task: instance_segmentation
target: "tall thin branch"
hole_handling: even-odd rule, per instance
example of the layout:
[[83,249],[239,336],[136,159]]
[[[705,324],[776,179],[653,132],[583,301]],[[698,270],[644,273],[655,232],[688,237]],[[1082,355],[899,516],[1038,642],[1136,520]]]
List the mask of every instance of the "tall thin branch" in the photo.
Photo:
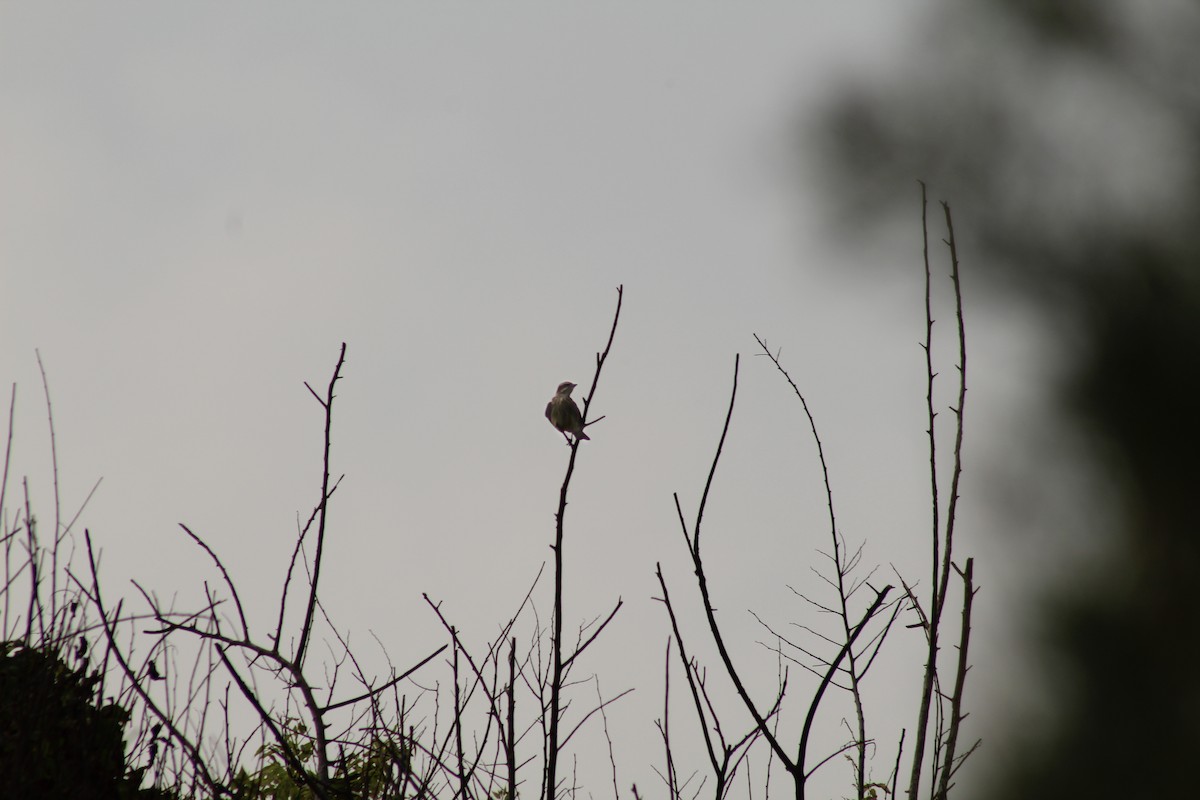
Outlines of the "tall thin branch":
[[35,354],[41,376],[45,397],[50,443],[53,483],[54,511],[54,526],[52,536],[50,572],[50,591],[49,598],[51,619],[53,620],[59,600],[58,583],[59,570],[58,566],[59,552],[64,533],[61,517],[61,497],[55,426],[48,380],[40,352],[35,349]]
[[736,400],[740,357],[735,357],[735,367],[730,402],[722,432],[704,488],[691,535],[689,536],[677,493],[674,498],[684,536],[688,544],[700,593],[708,624],[722,662],[739,696],[773,751],[790,773],[795,773],[795,764],[771,731],[764,716],[752,700],[733,662],[716,619],[701,555],[701,532],[704,511],[728,433]]
[[454,714],[452,721],[455,743],[456,772],[459,784],[459,789],[455,796],[466,800],[470,800],[469,785],[469,776],[464,767],[464,754],[462,734],[463,703],[461,697],[461,684],[459,672],[459,656],[460,648],[456,629],[452,626],[450,630],[453,645],[452,654],[452,669]]
[[958,369],[960,377],[957,407],[953,409],[956,416],[956,430],[951,488],[945,527],[945,538],[938,606],[933,612],[935,622],[940,619],[948,589],[950,568],[960,482],[962,471],[962,448],[964,432],[964,408],[967,389],[966,380],[967,361],[965,328],[958,256],[949,203],[942,202],[948,233],[947,243],[951,258],[951,275],[955,293],[959,357]]
[[940,780],[935,799],[944,800],[948,796],[951,778],[956,768],[956,748],[961,725],[966,715],[962,713],[962,706],[966,677],[970,667],[968,654],[971,626],[971,615],[974,595],[976,591],[973,580],[973,558],[968,558],[964,570],[960,572],[964,591],[958,660],[954,687],[950,702],[950,718],[945,749],[945,757],[940,776]]
[[[787,381],[800,401],[815,442],[825,489],[835,575],[834,585],[839,601],[839,606],[836,612],[842,627],[842,642],[847,641],[851,635],[853,626],[849,606],[850,597],[857,587],[847,585],[846,580],[861,556],[861,549],[847,560],[843,554],[845,543],[838,531],[830,474],[815,419],[803,394],[776,354],[771,352],[765,341],[755,333],[754,337],[765,354]],[[854,767],[857,798],[865,797],[867,744],[865,710],[862,698],[861,675],[853,648],[846,650],[848,684],[845,688],[850,692],[854,705],[857,730]]]
[[60,499],[59,476],[57,457],[56,436],[48,381],[39,350],[34,350],[41,375],[46,402],[50,439],[54,492],[55,514],[55,537],[57,537],[61,523],[60,514]]
[[[4,524],[5,519],[4,512],[7,485],[10,466],[12,445],[14,429],[15,409],[17,390],[17,385],[14,381],[11,388],[10,410],[8,417],[7,440],[5,452],[2,476],[0,476],[0,527]],[[7,634],[7,625],[3,631]]]
[[[931,561],[932,605],[936,608],[939,596],[940,541],[941,537],[939,487],[936,453],[935,423],[937,414],[934,407],[934,384],[936,376],[933,365],[932,346],[932,333],[934,321],[932,314],[932,294],[927,215],[927,188],[922,180],[921,189],[923,258],[925,278],[925,306],[926,336],[923,348],[925,352],[927,372],[927,402],[930,479],[931,483],[932,555]],[[938,645],[937,626],[933,623],[932,611],[926,627],[927,656],[916,725],[913,757],[908,790],[909,800],[917,800],[925,751],[928,723],[936,673]]]
[[7,442],[5,452],[2,477],[0,477],[0,538],[4,545],[4,581],[0,589],[0,594],[3,598],[3,616],[0,622],[0,634],[7,639],[11,634],[9,623],[11,594],[9,590],[13,582],[11,567],[11,553],[15,533],[8,532],[7,519],[4,513],[6,490],[11,460],[11,453],[14,428],[17,383],[12,383],[10,409],[8,417]]
[[[923,240],[926,283],[926,339],[925,343],[928,383],[927,406],[929,417],[929,436],[932,501],[932,519],[931,602],[925,623],[928,651],[915,736],[914,751],[908,791],[910,800],[916,800],[919,790],[932,702],[937,693],[940,624],[948,590],[963,461],[962,454],[966,384],[966,348],[965,325],[958,257],[950,206],[942,202],[948,235],[944,242],[950,250],[951,276],[955,293],[955,307],[959,348],[957,368],[959,372],[958,405],[952,408],[956,417],[955,437],[950,495],[944,525],[939,518],[940,506],[936,457],[935,416],[933,394],[934,373],[932,363],[932,295],[928,248],[927,199],[925,183],[921,183]],[[935,768],[941,743],[940,737],[935,744]],[[944,763],[942,769],[950,769],[953,765]]]
[[302,666],[306,649],[311,633],[318,593],[318,584],[322,562],[329,494],[332,417],[332,408],[334,397],[334,389],[345,361],[346,344],[342,343],[338,360],[323,401],[318,398],[324,408],[325,416],[323,458],[323,471],[317,541],[313,562],[314,566],[309,594],[308,604],[294,661],[298,668]]
[[509,681],[507,689],[507,712],[506,716],[507,734],[504,753],[505,758],[507,795],[508,800],[515,800],[517,790],[515,740],[515,700],[516,668],[516,637],[511,637],[508,661],[509,673]]
[[[577,436],[572,444],[568,465],[560,490],[558,507],[555,516],[556,524],[554,549],[555,567],[555,591],[552,630],[552,673],[550,685],[550,699],[543,795],[544,800],[554,800],[556,793],[560,744],[559,729],[564,662],[562,640],[563,612],[563,552],[564,524],[568,493],[576,462],[580,441]],[[589,393],[583,398],[582,417],[585,425],[603,367],[611,350],[620,316],[623,297],[623,285],[617,287],[618,298],[610,333],[604,350],[596,355],[596,368]]]

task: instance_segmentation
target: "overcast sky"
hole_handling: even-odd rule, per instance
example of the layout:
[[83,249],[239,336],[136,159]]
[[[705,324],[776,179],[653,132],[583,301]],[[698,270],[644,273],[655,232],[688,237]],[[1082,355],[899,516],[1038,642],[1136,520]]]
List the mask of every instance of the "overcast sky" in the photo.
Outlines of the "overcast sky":
[[[420,593],[442,600],[470,643],[492,638],[550,554],[556,497],[569,451],[541,414],[560,380],[588,386],[623,283],[626,304],[592,413],[606,415],[582,447],[567,519],[568,629],[624,600],[626,606],[586,665],[609,693],[637,687],[611,714],[623,786],[654,787],[665,621],[653,575],[656,560],[699,619],[670,493],[693,514],[725,413],[735,353],[743,354],[738,409],[710,507],[707,539],[718,606],[745,660],[770,675],[775,665],[747,608],[776,623],[820,624],[789,590],[821,591],[809,570],[829,544],[820,474],[802,409],[751,338],[765,336],[805,392],[826,443],[842,532],[875,562],[925,576],[927,498],[919,209],[913,175],[913,228],[871,248],[827,236],[826,202],[810,176],[822,155],[803,134],[844,78],[894,68],[914,46],[928,3],[846,4],[308,4],[4,4],[0,21],[0,378],[18,385],[14,460],[46,522],[53,515],[44,405],[34,349],[41,350],[53,395],[64,512],[70,518],[98,478],[103,481],[81,519],[103,549],[110,594],[132,593],[128,578],[194,605],[213,570],[177,529],[185,522],[226,559],[259,627],[269,625],[297,522],[319,498],[321,410],[302,384],[326,385],[342,341],[349,347],[334,420],[333,472],[346,476],[333,501],[323,597],[332,617],[372,654],[374,631],[398,665],[417,660],[444,639]],[[999,468],[991,451],[1029,404],[1028,321],[996,313],[975,294],[962,553],[981,557],[979,663],[1003,649],[1018,551],[987,537],[998,525],[985,483]],[[880,740],[893,740],[917,699],[916,662],[877,677]],[[839,763],[822,771],[826,792],[848,792],[850,771]],[[841,742],[836,722],[849,709],[829,703],[827,750]],[[1006,700],[981,666],[980,703]],[[917,632],[902,630],[896,648],[919,647]],[[942,343],[943,377],[953,375],[950,341]],[[883,743],[875,779],[895,756]]]

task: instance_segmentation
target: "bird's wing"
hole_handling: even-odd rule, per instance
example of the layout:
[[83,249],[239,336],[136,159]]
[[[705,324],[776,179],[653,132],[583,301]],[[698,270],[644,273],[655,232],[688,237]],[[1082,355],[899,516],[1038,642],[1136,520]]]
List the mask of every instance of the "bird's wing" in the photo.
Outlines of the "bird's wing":
[[545,415],[547,419],[553,422],[551,414],[552,412],[553,401],[547,403],[545,411]]
[[570,420],[573,427],[580,427],[582,424],[582,416],[578,406],[572,398],[567,398],[567,415]]

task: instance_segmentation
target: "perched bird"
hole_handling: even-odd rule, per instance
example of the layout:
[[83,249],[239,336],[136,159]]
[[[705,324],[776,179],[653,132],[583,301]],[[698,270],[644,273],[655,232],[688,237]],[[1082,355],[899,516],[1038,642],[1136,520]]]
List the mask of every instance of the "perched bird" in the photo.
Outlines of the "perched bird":
[[576,384],[566,381],[559,385],[554,396],[546,406],[545,415],[552,425],[566,436],[569,433],[575,436],[577,441],[591,439],[584,431],[584,426],[582,416],[577,405],[570,395]]

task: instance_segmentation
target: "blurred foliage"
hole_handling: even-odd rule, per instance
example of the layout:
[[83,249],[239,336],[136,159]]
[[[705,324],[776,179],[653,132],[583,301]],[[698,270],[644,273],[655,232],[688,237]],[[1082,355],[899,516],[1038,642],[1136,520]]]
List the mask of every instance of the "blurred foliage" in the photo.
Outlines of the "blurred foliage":
[[911,215],[919,177],[954,204],[957,227],[976,235],[973,248],[992,285],[1006,287],[1006,298],[1039,307],[1060,339],[1053,345],[1065,358],[1059,394],[1066,422],[1084,436],[1091,461],[1079,467],[1100,474],[1117,494],[1096,501],[1117,508],[1117,544],[1108,571],[1069,589],[1057,588],[1050,601],[1053,657],[1063,666],[1054,687],[1060,723],[1051,735],[1016,732],[1019,754],[990,795],[1023,798],[1176,796],[1194,781],[1193,756],[1200,748],[1200,686],[1194,666],[1199,628],[1189,589],[1200,567],[1200,414],[1200,169],[1200,5],[1194,2],[1122,3],[1115,0],[993,0],[978,4],[939,3],[926,47],[910,66],[874,83],[848,87],[827,116],[823,144],[835,154],[829,182],[853,225]]
[[75,670],[50,650],[33,649],[13,640],[0,644],[0,773],[3,777],[2,796],[16,798],[71,798],[75,800],[166,800],[173,795],[157,789],[139,789],[145,769],[125,769],[123,731],[130,713],[116,704],[95,702],[100,674],[87,675],[86,665]]

